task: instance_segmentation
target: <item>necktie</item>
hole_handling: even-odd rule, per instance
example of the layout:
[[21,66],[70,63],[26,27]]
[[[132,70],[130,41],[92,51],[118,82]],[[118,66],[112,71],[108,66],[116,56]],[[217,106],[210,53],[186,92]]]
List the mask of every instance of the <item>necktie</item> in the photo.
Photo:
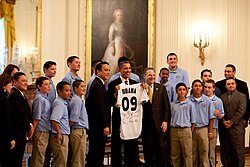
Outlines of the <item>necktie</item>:
[[228,95],[228,101],[232,100],[231,99],[232,94],[230,92]]
[[128,81],[126,80],[125,79],[125,84],[128,85]]
[[153,94],[152,90],[152,86],[148,86],[148,94],[151,104],[152,102]]

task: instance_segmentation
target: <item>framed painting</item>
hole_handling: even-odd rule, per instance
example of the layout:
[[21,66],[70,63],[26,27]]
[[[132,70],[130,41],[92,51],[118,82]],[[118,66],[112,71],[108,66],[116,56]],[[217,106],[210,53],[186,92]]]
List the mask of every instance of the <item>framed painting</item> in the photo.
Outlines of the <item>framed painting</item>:
[[125,56],[129,58],[133,72],[142,77],[144,68],[153,66],[154,57],[155,29],[155,1],[153,0],[86,0],[86,48],[86,70],[86,81],[91,77],[91,62],[94,60],[101,60],[106,61],[110,64],[111,74],[112,75],[116,72],[117,68],[118,60],[120,57]]

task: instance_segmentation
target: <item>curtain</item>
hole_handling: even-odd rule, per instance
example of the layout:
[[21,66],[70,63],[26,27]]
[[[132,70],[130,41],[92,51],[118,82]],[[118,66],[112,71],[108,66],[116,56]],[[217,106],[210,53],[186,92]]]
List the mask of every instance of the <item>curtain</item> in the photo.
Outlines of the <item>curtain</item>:
[[14,13],[14,6],[13,4],[9,4],[4,0],[0,0],[0,18],[4,18],[5,39],[7,48],[8,48],[9,61],[12,62],[12,52],[15,40],[15,30]]

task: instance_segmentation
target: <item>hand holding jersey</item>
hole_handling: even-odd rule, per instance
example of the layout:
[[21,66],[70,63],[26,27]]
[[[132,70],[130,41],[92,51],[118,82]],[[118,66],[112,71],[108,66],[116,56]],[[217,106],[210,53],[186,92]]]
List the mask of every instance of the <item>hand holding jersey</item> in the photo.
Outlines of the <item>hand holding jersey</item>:
[[116,105],[118,107],[120,107],[121,124],[120,127],[120,137],[125,140],[138,138],[141,132],[142,128],[142,103],[149,100],[149,99],[146,92],[143,88],[140,83],[138,84],[130,85],[126,85],[122,82],[119,86],[120,88],[118,91],[118,95]]

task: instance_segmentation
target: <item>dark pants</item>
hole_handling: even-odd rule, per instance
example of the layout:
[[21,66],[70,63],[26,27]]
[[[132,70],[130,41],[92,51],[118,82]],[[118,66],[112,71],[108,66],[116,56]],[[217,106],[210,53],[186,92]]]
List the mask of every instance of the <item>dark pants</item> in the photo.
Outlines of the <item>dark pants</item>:
[[26,144],[26,132],[17,132],[19,133],[15,136],[18,136],[18,138],[16,138],[16,144],[13,150],[10,151],[10,162],[9,166],[14,167],[22,167],[23,158]]
[[138,146],[138,137],[137,139],[123,140],[120,137],[120,112],[113,112],[112,119],[112,127],[111,146],[111,166],[114,167],[122,167],[122,146],[123,144],[124,154],[124,163],[126,167],[135,167],[139,160],[138,157],[139,153]]
[[0,148],[0,167],[9,167],[10,161],[10,155],[11,157],[10,152],[11,152],[10,147],[10,143],[6,142],[8,141],[2,141],[1,139]]
[[106,140],[107,142],[107,137],[103,135],[103,130],[97,129],[99,130],[97,130],[91,129],[93,130],[89,130],[89,150],[87,158],[87,166],[90,167],[101,167],[105,166],[103,164],[105,150]]
[[167,149],[167,136],[162,134],[143,134],[142,137],[143,146],[145,163],[147,167],[151,167],[155,166],[160,167],[167,167],[167,154],[168,156]]
[[219,129],[220,147],[221,159],[223,166],[224,167],[232,167],[230,166],[239,167],[244,167],[245,159],[245,128],[242,122],[237,125],[233,124],[230,128],[225,128],[222,122],[220,122],[219,125]]

